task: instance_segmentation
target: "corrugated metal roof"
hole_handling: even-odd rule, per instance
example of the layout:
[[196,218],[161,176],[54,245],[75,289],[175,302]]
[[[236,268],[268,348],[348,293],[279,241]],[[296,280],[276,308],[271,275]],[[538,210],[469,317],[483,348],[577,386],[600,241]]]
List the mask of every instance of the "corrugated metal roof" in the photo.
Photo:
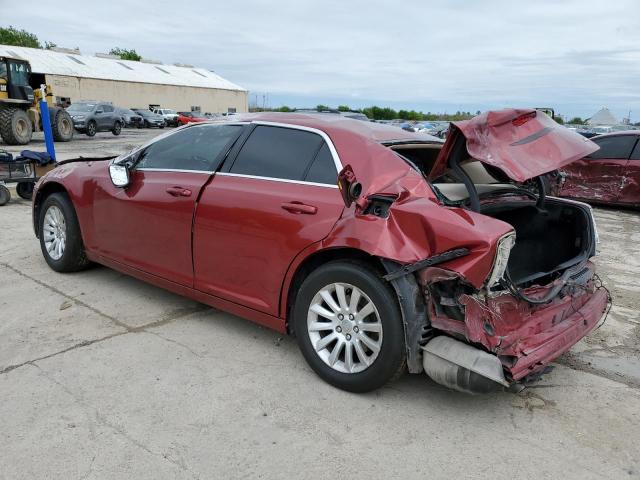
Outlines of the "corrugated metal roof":
[[206,69],[147,63],[57,52],[49,50],[0,45],[0,56],[17,57],[30,61],[33,73],[37,73],[109,80],[195,87],[244,91],[245,89]]

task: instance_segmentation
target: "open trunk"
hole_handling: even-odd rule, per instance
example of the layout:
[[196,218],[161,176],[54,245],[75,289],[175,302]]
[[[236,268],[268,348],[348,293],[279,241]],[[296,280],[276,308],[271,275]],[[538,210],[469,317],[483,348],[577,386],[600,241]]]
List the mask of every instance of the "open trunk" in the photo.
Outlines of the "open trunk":
[[543,209],[538,208],[534,201],[509,201],[483,206],[480,212],[503,221],[513,226],[516,233],[516,240],[509,257],[507,268],[507,274],[515,285],[526,287],[533,283],[546,284],[553,280],[567,268],[584,261],[594,254],[595,239],[589,211],[584,206],[555,199],[546,199]]
[[[533,182],[515,182],[497,170],[471,158],[466,158],[457,172],[449,168],[431,184],[439,198],[447,205],[473,209],[473,196],[477,201],[476,209],[481,213],[510,224],[515,230],[515,242],[509,257],[506,276],[512,281],[513,285],[524,288],[535,283],[542,285],[552,282],[568,268],[586,260],[595,254],[595,227],[590,207],[585,204],[564,199],[546,197],[540,198],[539,187]],[[413,164],[426,175],[438,156],[442,144],[405,145],[390,147]]]

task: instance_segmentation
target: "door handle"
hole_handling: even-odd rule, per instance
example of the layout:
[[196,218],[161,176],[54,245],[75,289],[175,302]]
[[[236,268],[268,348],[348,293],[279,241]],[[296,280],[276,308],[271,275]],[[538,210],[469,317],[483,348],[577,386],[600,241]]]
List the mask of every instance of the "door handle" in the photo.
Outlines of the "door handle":
[[166,190],[167,193],[175,197],[181,196],[184,197],[188,197],[192,194],[191,190],[178,186],[174,186],[172,187],[168,187]]
[[289,212],[297,214],[308,214],[312,215],[317,213],[317,207],[311,205],[307,205],[297,201],[293,201],[291,202],[286,202],[281,204],[281,208]]

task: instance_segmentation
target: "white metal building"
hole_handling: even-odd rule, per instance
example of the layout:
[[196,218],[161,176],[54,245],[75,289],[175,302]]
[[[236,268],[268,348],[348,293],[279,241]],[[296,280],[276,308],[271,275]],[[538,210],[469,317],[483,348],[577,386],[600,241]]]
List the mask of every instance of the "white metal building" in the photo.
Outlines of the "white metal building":
[[248,108],[248,91],[207,69],[184,66],[169,65],[122,60],[105,56],[93,56],[49,50],[0,45],[0,56],[18,58],[30,61],[34,82],[50,84],[56,96],[62,101],[98,100],[109,101],[118,106],[130,108],[146,108],[156,106],[183,111],[198,110],[215,113],[246,112]]

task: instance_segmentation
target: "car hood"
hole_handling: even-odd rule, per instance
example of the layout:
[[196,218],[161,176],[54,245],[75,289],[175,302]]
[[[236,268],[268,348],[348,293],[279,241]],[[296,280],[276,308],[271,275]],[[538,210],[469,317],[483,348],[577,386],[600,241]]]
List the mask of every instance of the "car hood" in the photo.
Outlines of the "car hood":
[[440,176],[445,172],[455,143],[461,135],[466,139],[466,147],[470,156],[481,162],[498,168],[514,181],[522,182],[559,168],[598,150],[599,146],[577,133],[569,130],[556,122],[544,113],[533,109],[506,109],[495,111],[489,111],[465,121],[453,122],[445,143],[429,175],[430,181]]

